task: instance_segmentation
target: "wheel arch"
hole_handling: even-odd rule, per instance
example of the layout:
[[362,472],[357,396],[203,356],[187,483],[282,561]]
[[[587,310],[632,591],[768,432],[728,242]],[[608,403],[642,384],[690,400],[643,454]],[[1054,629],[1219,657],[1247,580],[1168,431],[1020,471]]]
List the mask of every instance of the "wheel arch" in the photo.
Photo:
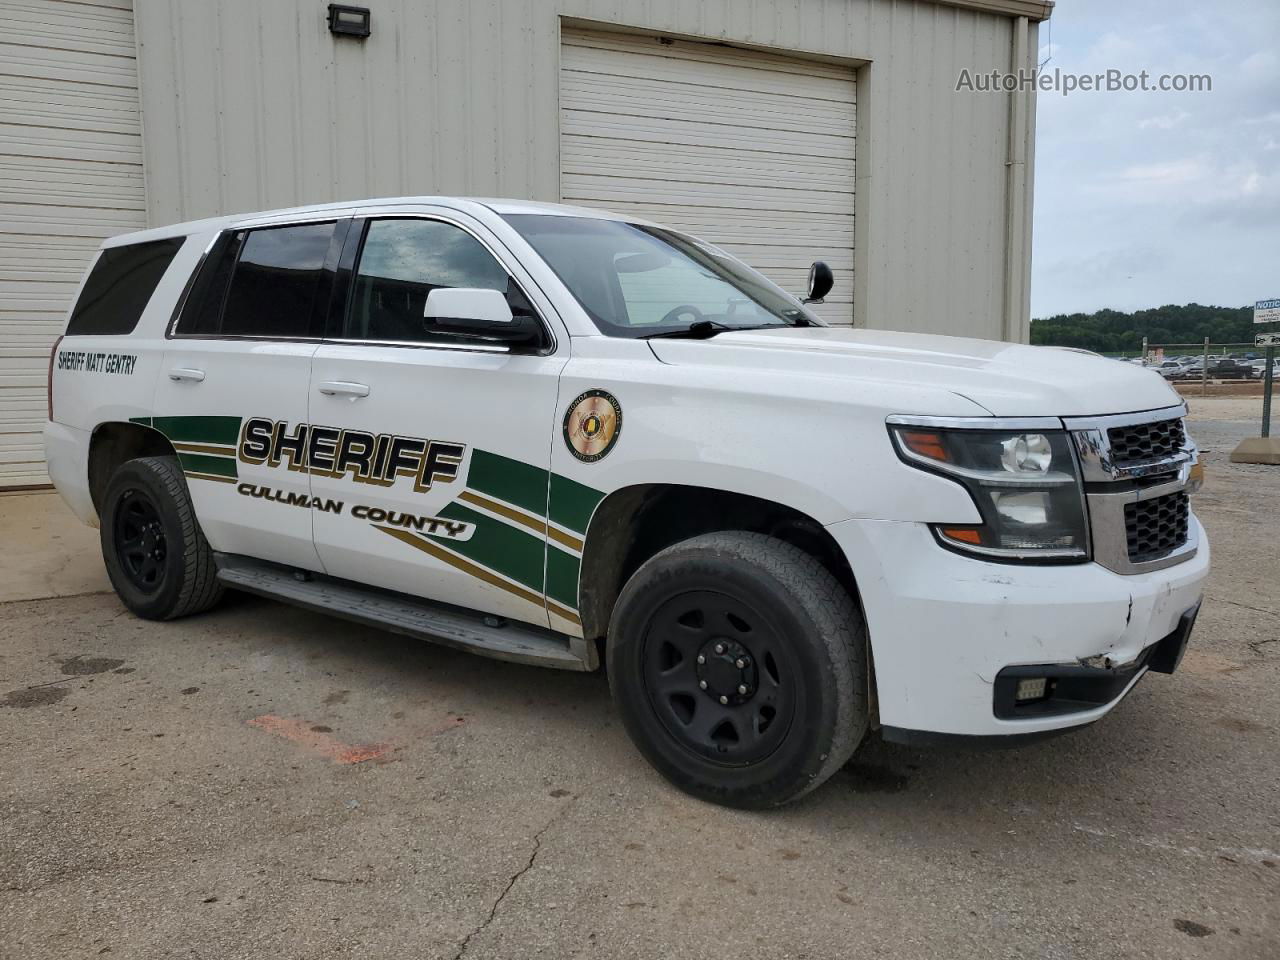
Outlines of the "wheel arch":
[[728,530],[742,530],[770,535],[796,546],[815,557],[848,590],[855,603],[862,606],[852,570],[840,546],[822,524],[809,515],[793,507],[743,493],[713,487],[664,483],[647,483],[625,486],[605,496],[593,513],[584,538],[579,589],[579,612],[585,639],[598,641],[606,635],[612,611],[624,583],[648,558],[676,542],[703,534]]
[[90,439],[87,466],[87,481],[94,507],[100,517],[102,510],[101,499],[114,472],[122,464],[137,457],[156,456],[176,456],[176,452],[169,439],[161,432],[153,427],[134,422],[108,421],[95,426]]

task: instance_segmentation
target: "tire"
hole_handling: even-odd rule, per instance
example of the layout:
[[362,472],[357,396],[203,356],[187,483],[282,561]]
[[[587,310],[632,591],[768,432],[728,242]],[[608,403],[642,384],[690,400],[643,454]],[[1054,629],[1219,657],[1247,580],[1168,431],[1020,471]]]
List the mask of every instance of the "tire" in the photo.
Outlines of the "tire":
[[206,610],[219,601],[223,591],[211,550],[196,520],[184,475],[175,456],[137,458],[120,465],[110,479],[103,501],[100,528],[103,555],[111,583],[126,607],[141,618],[156,620],[169,620]]
[[862,617],[852,597],[814,557],[778,539],[755,533],[723,532],[694,537],[665,549],[644,563],[625,585],[614,608],[606,646],[609,683],[627,732],[642,754],[675,786],[706,801],[741,808],[769,808],[792,802],[820,785],[849,759],[869,728],[866,638]]

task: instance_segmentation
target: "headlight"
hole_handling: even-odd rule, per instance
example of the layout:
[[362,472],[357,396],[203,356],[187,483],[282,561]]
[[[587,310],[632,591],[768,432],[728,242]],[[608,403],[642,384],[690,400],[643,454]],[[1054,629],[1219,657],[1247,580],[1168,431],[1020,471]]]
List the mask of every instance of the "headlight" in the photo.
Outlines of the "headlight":
[[900,456],[911,465],[947,476],[967,487],[984,521],[978,525],[934,525],[935,533],[945,545],[958,550],[995,559],[1064,562],[1087,560],[1089,546],[1082,484],[1067,432],[1060,430],[995,430],[890,424],[890,430]]

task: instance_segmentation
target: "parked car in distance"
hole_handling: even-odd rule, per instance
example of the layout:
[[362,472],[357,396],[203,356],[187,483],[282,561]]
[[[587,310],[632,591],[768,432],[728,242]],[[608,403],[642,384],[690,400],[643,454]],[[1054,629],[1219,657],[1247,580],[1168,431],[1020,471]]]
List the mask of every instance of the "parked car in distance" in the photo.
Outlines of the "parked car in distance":
[[[1248,379],[1257,375],[1254,368],[1245,362],[1223,357],[1210,356],[1207,379],[1214,380]],[[1171,368],[1169,372],[1160,371],[1168,380],[1183,380],[1190,379],[1197,380],[1203,377],[1204,363],[1203,358],[1197,358],[1190,363],[1176,368]]]
[[[1264,379],[1266,370],[1266,359],[1257,359],[1250,363],[1251,376],[1257,379]],[[1272,361],[1272,371],[1273,379],[1280,380],[1280,357]]]
[[1246,363],[1228,358],[1224,358],[1216,362],[1211,362],[1207,372],[1210,379],[1247,379],[1253,376],[1252,368]]
[[1166,379],[1177,379],[1186,365],[1178,360],[1164,360],[1152,368]]

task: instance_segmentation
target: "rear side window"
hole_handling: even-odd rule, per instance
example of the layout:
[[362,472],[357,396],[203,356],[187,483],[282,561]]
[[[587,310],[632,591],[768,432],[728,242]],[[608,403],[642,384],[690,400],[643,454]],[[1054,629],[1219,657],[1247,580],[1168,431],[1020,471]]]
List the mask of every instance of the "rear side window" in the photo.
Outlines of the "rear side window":
[[283,339],[314,337],[313,311],[335,228],[333,221],[241,231],[225,235],[216,243],[190,292],[176,331],[181,336],[257,337]]
[[102,251],[91,272],[75,305],[66,331],[67,335],[125,335],[132,332],[164,273],[184,242],[184,237],[173,238],[108,248]]

